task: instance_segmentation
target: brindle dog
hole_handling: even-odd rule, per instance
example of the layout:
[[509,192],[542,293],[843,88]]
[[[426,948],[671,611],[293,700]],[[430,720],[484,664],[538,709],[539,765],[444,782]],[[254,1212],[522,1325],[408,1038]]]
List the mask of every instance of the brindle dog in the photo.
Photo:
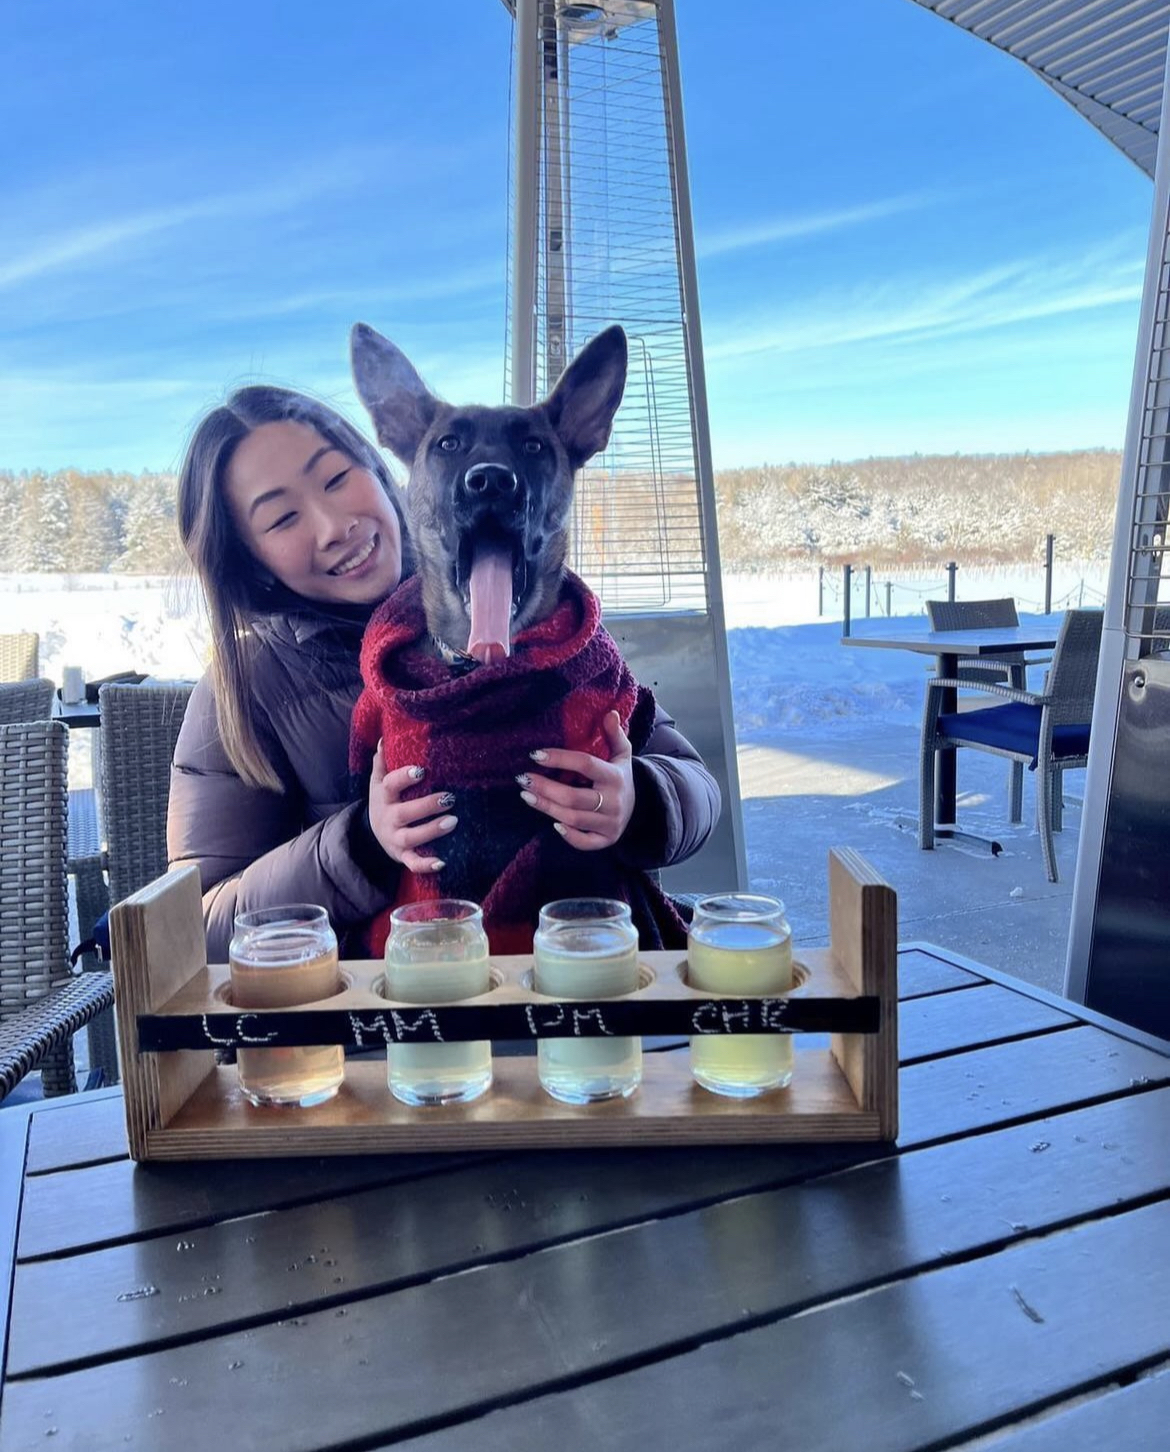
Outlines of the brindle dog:
[[451,406],[432,395],[402,351],[364,323],[351,330],[351,358],[357,390],[375,423],[379,442],[410,467],[407,516],[420,572],[427,626],[439,643],[489,665],[509,655],[514,635],[550,614],[557,602],[564,572],[574,475],[583,464],[606,446],[625,386],[628,344],[621,326],[607,328],[584,347],[546,400],[532,407]]

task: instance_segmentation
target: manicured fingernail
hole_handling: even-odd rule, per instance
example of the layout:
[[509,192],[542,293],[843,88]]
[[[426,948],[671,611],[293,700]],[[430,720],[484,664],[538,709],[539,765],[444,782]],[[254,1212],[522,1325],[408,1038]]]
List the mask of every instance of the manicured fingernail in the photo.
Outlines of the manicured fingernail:
[[531,806],[535,805],[537,800],[536,796],[532,793],[526,790],[521,792],[521,797],[524,802]]
[[458,823],[458,817],[454,815],[447,815],[440,819],[438,825],[444,830],[450,830]]
[[455,802],[455,795],[451,792],[445,792],[440,795],[438,801],[440,807],[445,808],[452,806]]
[[532,759],[538,762],[544,762],[547,758],[547,751],[537,749],[530,752],[529,754]]
[[555,830],[563,837],[567,829],[566,829],[565,825],[558,821],[554,821],[553,825]]
[[427,860],[426,866],[424,870],[431,872],[437,872],[446,866],[444,859],[432,858]]
[[408,768],[408,776],[413,780],[421,780],[425,773],[425,768],[418,766],[412,766]]
[[531,780],[528,774],[524,773],[521,773],[516,775],[515,779],[520,786],[526,788],[531,785]]
[[383,746],[382,738],[379,736],[376,747],[376,754],[380,754],[382,752]]

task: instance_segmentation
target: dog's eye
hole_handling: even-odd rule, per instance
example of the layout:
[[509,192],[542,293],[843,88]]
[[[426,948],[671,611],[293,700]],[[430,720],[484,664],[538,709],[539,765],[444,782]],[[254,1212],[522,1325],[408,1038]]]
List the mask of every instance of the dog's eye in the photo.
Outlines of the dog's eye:
[[544,446],[541,440],[534,438],[530,438],[524,441],[523,449],[526,454],[535,456],[543,452]]
[[441,437],[438,441],[438,447],[445,452],[456,452],[461,446],[459,438],[453,434],[449,434]]

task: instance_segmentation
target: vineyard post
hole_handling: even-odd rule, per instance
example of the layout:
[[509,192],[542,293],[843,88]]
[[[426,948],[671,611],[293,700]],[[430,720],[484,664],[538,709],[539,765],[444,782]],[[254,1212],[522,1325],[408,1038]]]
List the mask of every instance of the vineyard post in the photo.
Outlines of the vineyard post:
[[847,638],[851,633],[851,600],[852,578],[852,564],[846,563],[843,567],[843,600],[844,604],[843,635]]

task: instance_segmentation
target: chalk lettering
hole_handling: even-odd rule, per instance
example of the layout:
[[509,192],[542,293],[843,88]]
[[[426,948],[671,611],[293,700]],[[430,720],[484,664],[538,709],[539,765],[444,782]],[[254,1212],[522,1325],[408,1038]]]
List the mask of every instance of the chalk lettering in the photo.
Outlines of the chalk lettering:
[[773,1029],[782,1029],[788,1012],[789,1002],[785,999],[765,999],[760,1002],[761,1015],[766,1026]]
[[752,1005],[747,1002],[740,1002],[736,1008],[726,1002],[721,1005],[721,1016],[723,1025],[730,1032],[734,1022],[746,1027],[750,1027],[752,1023]]
[[399,1043],[418,1034],[420,1030],[429,1029],[429,1040],[435,1042],[444,1042],[435,1013],[430,1009],[425,1009],[415,1015],[409,1016],[396,1010],[391,1010],[391,1017],[396,1028]]
[[395,1036],[382,1013],[377,1013],[368,1018],[352,1011],[348,1015],[353,1033],[355,1045],[359,1048],[365,1048],[365,1036],[368,1035],[388,1045],[396,1042]]
[[[525,1004],[525,1014],[530,1032],[534,1037],[538,1037],[541,1029],[559,1027],[565,1020],[565,1013],[563,1007],[558,1005],[553,1009],[544,1009],[542,1005]],[[538,1019],[537,1013],[542,1014]]]
[[242,1043],[253,1044],[266,1044],[278,1037],[278,1031],[273,1031],[267,1034],[260,1035],[250,1033],[245,1027],[246,1021],[257,1018],[256,1014],[250,1013],[241,1015],[237,1018],[236,1030],[237,1036]]
[[601,1033],[607,1036],[613,1036],[612,1031],[606,1027],[600,1011],[596,1009],[584,1010],[584,1011],[574,1008],[572,1012],[574,1035],[580,1036],[582,1024],[586,1024],[593,1020]]
[[217,1038],[211,1031],[208,1021],[208,1017],[205,1013],[201,1018],[203,1031],[209,1043],[218,1045],[229,1046],[234,1043],[234,1038]]
[[693,1031],[697,1034],[715,1034],[720,1032],[718,1027],[719,1011],[719,1003],[712,1001],[708,1001],[696,1006],[692,1016],[692,1023]]

